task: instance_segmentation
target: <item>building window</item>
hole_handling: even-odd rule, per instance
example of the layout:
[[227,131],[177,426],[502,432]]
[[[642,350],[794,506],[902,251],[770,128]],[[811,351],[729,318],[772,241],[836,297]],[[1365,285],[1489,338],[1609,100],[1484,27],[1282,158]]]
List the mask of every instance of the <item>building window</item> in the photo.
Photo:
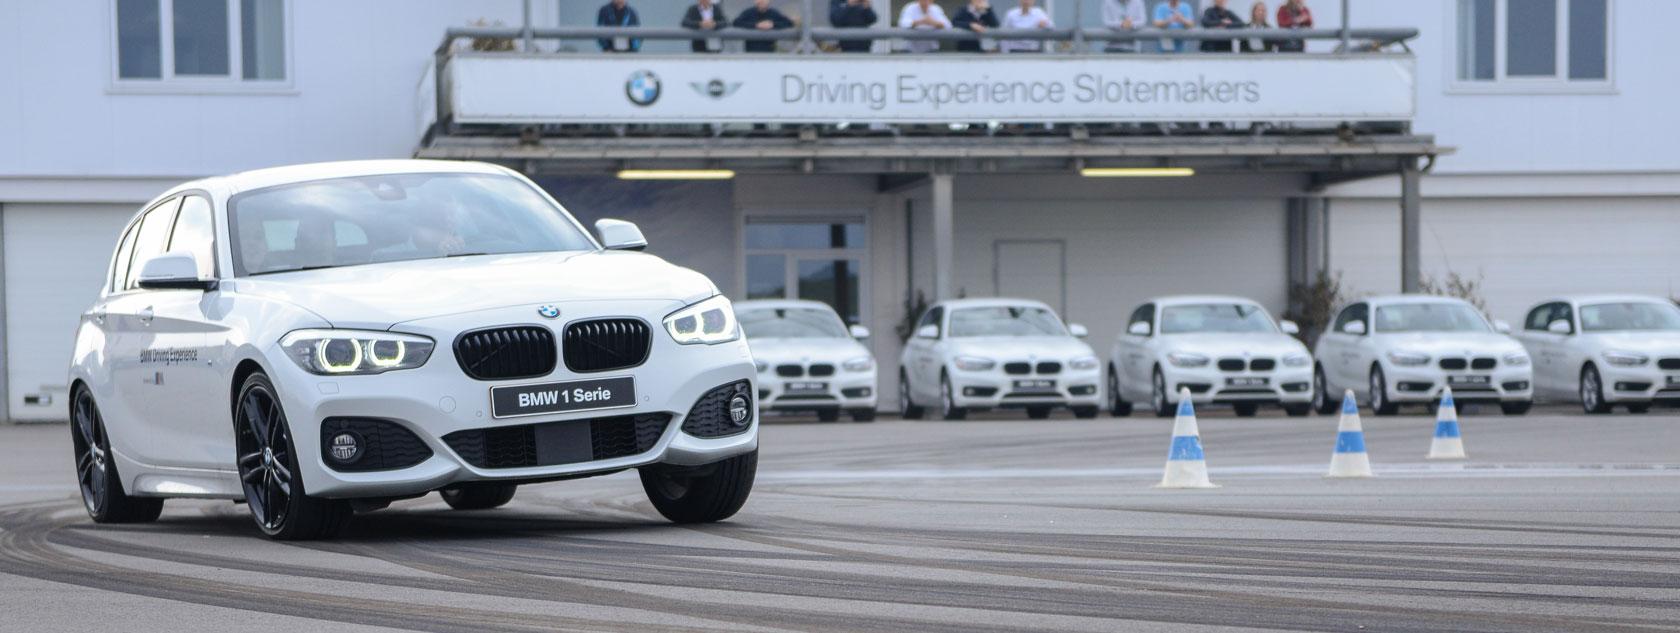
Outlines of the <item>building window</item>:
[[1457,54],[1455,74],[1458,88],[1533,89],[1556,89],[1566,91],[1605,89],[1609,86],[1610,72],[1609,29],[1613,0],[1457,0],[1456,20]]
[[289,79],[286,44],[288,0],[113,0],[115,23],[115,78],[119,87],[216,88],[242,89],[283,87]]

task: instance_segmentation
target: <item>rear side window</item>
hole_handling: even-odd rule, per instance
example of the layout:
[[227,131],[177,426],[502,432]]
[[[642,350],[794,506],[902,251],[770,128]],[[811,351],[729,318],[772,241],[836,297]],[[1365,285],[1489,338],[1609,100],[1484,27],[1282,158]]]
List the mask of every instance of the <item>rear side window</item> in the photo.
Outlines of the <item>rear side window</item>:
[[132,255],[128,267],[128,274],[124,289],[131,289],[135,288],[142,269],[147,261],[165,252],[180,199],[176,198],[159,205],[148,211],[139,224]]
[[182,202],[167,249],[168,252],[181,251],[190,252],[195,258],[198,268],[199,279],[215,278],[215,254],[211,206],[208,200],[199,196],[187,196]]

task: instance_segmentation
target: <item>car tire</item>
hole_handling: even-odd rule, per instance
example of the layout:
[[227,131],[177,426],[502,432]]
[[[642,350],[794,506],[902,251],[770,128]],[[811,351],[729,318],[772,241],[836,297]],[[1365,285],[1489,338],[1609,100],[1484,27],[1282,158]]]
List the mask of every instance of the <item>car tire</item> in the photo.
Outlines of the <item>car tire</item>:
[[93,522],[103,524],[142,523],[155,521],[161,514],[164,502],[162,498],[131,497],[125,491],[113,457],[105,424],[90,391],[84,385],[78,385],[71,399],[70,414],[72,439],[78,484],[86,510]]
[[1600,374],[1593,365],[1589,364],[1582,369],[1579,380],[1579,394],[1584,412],[1588,414],[1597,415],[1610,413],[1613,407],[1605,401]]
[[1304,417],[1312,413],[1314,408],[1312,404],[1308,403],[1300,403],[1296,404],[1283,404],[1282,407],[1288,417]]
[[754,483],[759,452],[755,451],[698,467],[680,467],[665,465],[652,465],[638,470],[645,491],[656,510],[670,521],[681,524],[716,522],[733,516],[746,502]]
[[1373,414],[1379,416],[1390,416],[1398,413],[1398,405],[1388,399],[1386,379],[1380,365],[1373,364],[1370,375],[1370,401]]
[[1631,414],[1644,414],[1649,412],[1652,407],[1652,403],[1647,402],[1643,403],[1630,403],[1625,406]]
[[1518,401],[1514,402],[1500,402],[1500,408],[1505,415],[1517,416],[1526,414],[1532,407],[1532,401]]
[[850,412],[851,419],[855,422],[873,422],[876,418],[876,410],[871,408],[864,409],[855,409]]
[[911,395],[911,387],[906,373],[901,371],[898,383],[898,392],[901,418],[908,420],[918,420],[923,418],[925,412],[923,408],[914,404]]
[[1100,408],[1096,406],[1076,406],[1071,409],[1074,415],[1078,419],[1095,419],[1100,413]]
[[1152,374],[1151,407],[1155,415],[1160,418],[1172,417],[1176,412],[1175,403],[1171,402],[1166,391],[1164,376],[1157,367]]
[[1053,408],[1046,406],[1034,406],[1026,408],[1027,414],[1029,419],[1038,420],[1049,419]]
[[236,443],[235,459],[247,504],[258,527],[265,536],[275,540],[312,540],[334,537],[350,522],[353,512],[349,501],[311,497],[307,494],[301,478],[295,446],[284,411],[274,386],[267,376],[259,372],[246,377],[232,408]]
[[1111,365],[1108,374],[1108,401],[1110,412],[1114,417],[1127,417],[1131,415],[1133,410],[1132,404],[1124,400],[1121,392],[1118,374]]
[[966,419],[967,410],[954,404],[954,388],[951,384],[947,375],[942,372],[940,380],[941,400],[941,412],[943,420],[956,421]]
[[1259,404],[1249,403],[1234,403],[1233,408],[1234,412],[1237,417],[1252,417],[1256,415],[1259,408]]
[[1340,398],[1333,399],[1330,394],[1329,386],[1322,367],[1317,366],[1314,373],[1314,386],[1313,407],[1319,414],[1328,415],[1337,413],[1340,407]]
[[440,491],[441,498],[454,510],[480,510],[496,508],[504,505],[511,501],[517,489],[518,485],[484,482],[475,482],[453,486]]
[[840,416],[840,411],[837,409],[824,409],[816,411],[819,422],[829,423],[838,421]]

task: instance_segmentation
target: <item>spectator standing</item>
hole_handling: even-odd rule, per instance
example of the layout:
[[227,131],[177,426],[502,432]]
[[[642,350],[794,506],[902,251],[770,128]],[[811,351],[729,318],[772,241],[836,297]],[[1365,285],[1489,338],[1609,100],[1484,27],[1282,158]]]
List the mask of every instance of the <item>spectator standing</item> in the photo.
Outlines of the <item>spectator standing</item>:
[[[931,0],[916,0],[910,4],[905,5],[900,14],[898,26],[905,29],[936,30],[952,28],[952,24],[945,14],[942,8]],[[907,51],[914,53],[925,53],[937,51],[940,43],[935,40],[913,40],[908,42]]]
[[[755,0],[753,6],[742,11],[733,22],[734,28],[753,29],[763,31],[787,29],[794,25],[793,21],[776,9],[769,6],[769,0]],[[748,40],[744,43],[743,50],[750,53],[766,53],[775,51],[776,42],[772,40]]]
[[[1104,0],[1102,16],[1104,25],[1110,30],[1119,31],[1132,31],[1147,25],[1147,16],[1144,0]],[[1105,49],[1109,52],[1134,52],[1139,49],[1136,40],[1117,40],[1109,42]]]
[[[878,21],[878,15],[871,6],[870,0],[831,0],[829,17],[832,26],[836,28],[869,28]],[[842,52],[869,52],[873,40],[864,39],[840,40],[837,45]]]
[[[698,3],[689,7],[681,23],[683,28],[705,31],[716,31],[722,29],[730,23],[719,3],[712,0],[699,0]],[[712,53],[721,52],[721,40],[712,40],[696,39],[691,42],[691,51],[699,53]]]
[[[607,4],[603,5],[598,12],[596,25],[603,27],[636,27],[640,26],[639,16],[635,10],[627,4],[627,0],[611,0]],[[599,39],[598,44],[601,50],[605,52],[635,52],[639,50],[641,39],[621,38]]]
[[[1303,0],[1286,0],[1280,7],[1277,13],[1277,27],[1283,29],[1308,29],[1313,27],[1313,20],[1311,12]],[[1278,50],[1285,52],[1304,52],[1305,46],[1304,40],[1296,39],[1279,41]]]
[[[1043,9],[1036,6],[1035,0],[1019,0],[1019,6],[1010,9],[1002,20],[1003,28],[1024,30],[1053,28],[1053,23]],[[999,43],[999,50],[1004,53],[1021,52],[1037,52],[1042,50],[1042,40],[1008,40]]]
[[[1152,23],[1155,28],[1170,30],[1180,30],[1193,28],[1195,24],[1193,10],[1188,3],[1181,0],[1168,0],[1155,6]],[[1162,44],[1163,51],[1183,52],[1185,48],[1185,40],[1163,39]]]
[[[1211,5],[1205,10],[1201,19],[1201,27],[1208,29],[1240,29],[1245,26],[1239,16],[1226,7],[1228,0],[1213,0]],[[1200,50],[1204,52],[1231,52],[1233,48],[1231,40],[1202,40]]]
[[[986,0],[972,0],[966,5],[960,9],[952,20],[954,28],[969,30],[979,34],[984,34],[990,29],[999,27],[1000,22]],[[983,52],[980,39],[959,41],[955,47],[959,52]]]
[[[1269,29],[1273,27],[1269,21],[1269,11],[1267,5],[1261,1],[1257,1],[1252,5],[1248,29]],[[1242,41],[1243,52],[1272,52],[1277,50],[1278,44],[1277,40],[1251,37]]]

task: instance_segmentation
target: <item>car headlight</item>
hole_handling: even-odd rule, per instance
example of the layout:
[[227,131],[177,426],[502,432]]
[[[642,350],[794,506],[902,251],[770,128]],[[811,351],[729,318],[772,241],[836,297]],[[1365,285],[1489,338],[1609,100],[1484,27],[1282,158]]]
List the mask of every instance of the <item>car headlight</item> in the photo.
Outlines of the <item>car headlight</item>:
[[1292,367],[1304,367],[1310,365],[1312,361],[1310,356],[1305,354],[1291,354],[1283,357],[1282,362],[1285,366]]
[[420,367],[426,362],[434,348],[434,342],[426,337],[388,332],[326,329],[292,331],[281,339],[281,347],[291,359],[308,372],[321,375],[364,375]]
[[1179,367],[1199,367],[1206,366],[1210,361],[1209,357],[1197,354],[1174,352],[1167,354],[1167,358],[1170,363]]
[[1504,363],[1508,366],[1517,367],[1522,367],[1530,365],[1531,359],[1528,354],[1521,352],[1507,353],[1503,358]]
[[1430,359],[1429,355],[1420,353],[1401,351],[1391,351],[1387,353],[1388,359],[1394,364],[1400,366],[1420,366],[1428,363]]
[[763,373],[769,371],[769,365],[767,362],[760,360],[755,360],[755,368],[758,373]]
[[715,344],[733,341],[740,338],[740,331],[730,302],[725,296],[718,295],[681,309],[664,318],[664,326],[675,341],[680,344]]
[[996,361],[986,358],[970,356],[958,356],[953,359],[954,364],[957,369],[964,371],[983,371],[991,369],[996,366]]
[[863,356],[846,360],[841,366],[848,371],[859,372],[868,371],[874,367],[874,361],[871,357]]
[[1602,353],[1606,362],[1612,365],[1626,367],[1635,367],[1645,365],[1649,360],[1649,356],[1635,352],[1616,350],[1609,350]]
[[1094,356],[1084,356],[1073,359],[1068,363],[1069,367],[1075,370],[1088,370],[1095,369],[1098,365],[1098,359]]

